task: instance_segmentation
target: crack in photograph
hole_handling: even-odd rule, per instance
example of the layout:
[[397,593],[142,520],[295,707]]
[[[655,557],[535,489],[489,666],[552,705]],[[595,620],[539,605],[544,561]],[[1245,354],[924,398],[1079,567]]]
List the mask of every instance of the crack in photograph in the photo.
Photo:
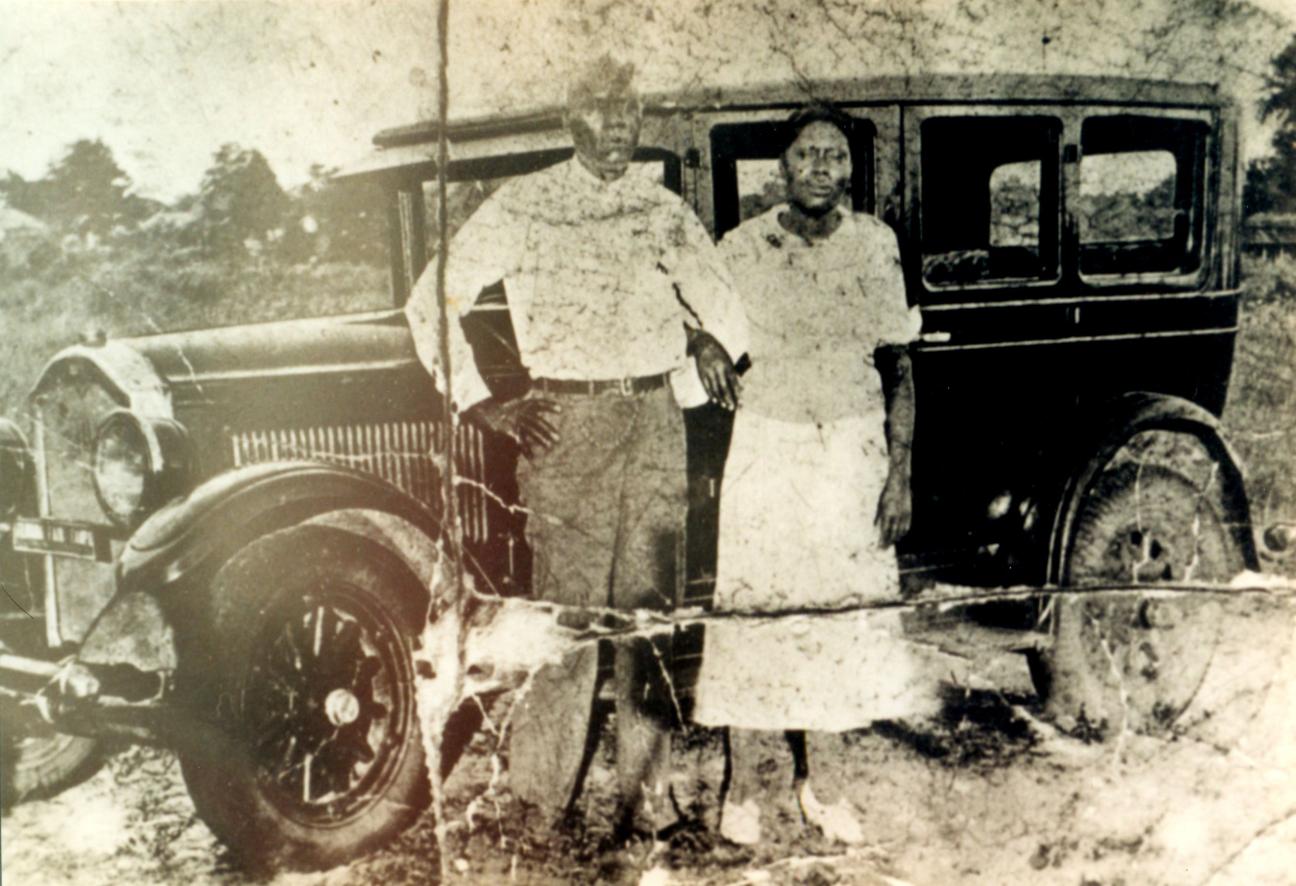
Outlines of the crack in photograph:
[[0,0],[0,847],[0,883],[244,884],[505,883],[1211,886],[1293,883],[1296,823],[1296,0],[662,0]]

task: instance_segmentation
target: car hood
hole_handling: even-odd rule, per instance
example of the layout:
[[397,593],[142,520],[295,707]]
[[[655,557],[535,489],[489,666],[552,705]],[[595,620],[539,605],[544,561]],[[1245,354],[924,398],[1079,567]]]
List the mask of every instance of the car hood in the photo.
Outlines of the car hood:
[[419,373],[419,362],[403,311],[387,311],[313,319],[281,321],[117,339],[105,343],[76,345],[60,351],[44,368],[31,394],[38,395],[71,377],[94,377],[123,405],[146,414],[165,414],[170,399],[226,385],[338,373],[361,374],[376,370]]
[[393,368],[417,364],[418,360],[403,311],[384,312],[305,320],[283,321],[123,339],[122,343],[141,353],[172,388],[206,383],[330,371]]

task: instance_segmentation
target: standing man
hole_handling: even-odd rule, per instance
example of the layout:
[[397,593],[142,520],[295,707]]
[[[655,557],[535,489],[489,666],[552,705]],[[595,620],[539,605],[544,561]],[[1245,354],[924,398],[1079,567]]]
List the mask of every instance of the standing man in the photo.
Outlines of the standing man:
[[[452,399],[465,418],[515,439],[523,452],[517,475],[533,557],[533,592],[537,599],[573,606],[667,609],[675,603],[676,562],[686,516],[686,450],[681,408],[711,400],[735,409],[739,390],[733,360],[746,350],[747,323],[721,258],[703,226],[682,199],[630,166],[642,125],[642,104],[632,82],[633,68],[604,56],[586,67],[568,88],[565,122],[576,152],[571,160],[505,184],[483,204],[456,235],[449,253],[446,290],[451,317],[463,316],[484,287],[503,281],[522,362],[533,379],[529,395],[506,403],[491,399],[457,321],[451,323]],[[515,794],[555,814],[568,810],[580,791],[597,676],[597,650],[591,646],[537,672],[514,717],[510,777]],[[664,669],[669,663],[647,639],[618,642],[614,662],[618,804],[613,833],[618,840],[661,825],[652,819],[663,802],[673,700]],[[438,316],[433,275],[427,273],[414,288],[407,311],[420,359],[436,374]]]

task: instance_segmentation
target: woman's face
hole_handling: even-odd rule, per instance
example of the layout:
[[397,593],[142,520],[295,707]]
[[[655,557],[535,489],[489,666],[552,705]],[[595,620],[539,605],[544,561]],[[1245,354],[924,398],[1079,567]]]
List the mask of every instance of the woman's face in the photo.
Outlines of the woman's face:
[[845,135],[832,123],[817,121],[804,127],[782,157],[789,201],[811,215],[822,214],[837,206],[847,189],[852,173],[849,143]]

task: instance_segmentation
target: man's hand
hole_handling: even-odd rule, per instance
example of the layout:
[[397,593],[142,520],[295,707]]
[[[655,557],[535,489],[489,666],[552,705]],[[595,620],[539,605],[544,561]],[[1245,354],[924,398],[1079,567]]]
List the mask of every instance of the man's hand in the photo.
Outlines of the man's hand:
[[715,337],[702,330],[690,330],[690,350],[696,359],[698,372],[705,390],[712,401],[720,403],[725,409],[734,410],[738,404],[741,383],[733,362],[726,350]]
[[905,472],[892,467],[888,473],[878,505],[875,523],[879,530],[880,546],[884,548],[894,545],[908,533],[912,518],[912,502],[909,478]]
[[502,402],[490,398],[473,405],[463,413],[463,419],[509,437],[516,442],[524,456],[530,459],[547,451],[558,442],[559,434],[549,416],[561,411],[560,406],[552,400],[541,398],[524,398]]

